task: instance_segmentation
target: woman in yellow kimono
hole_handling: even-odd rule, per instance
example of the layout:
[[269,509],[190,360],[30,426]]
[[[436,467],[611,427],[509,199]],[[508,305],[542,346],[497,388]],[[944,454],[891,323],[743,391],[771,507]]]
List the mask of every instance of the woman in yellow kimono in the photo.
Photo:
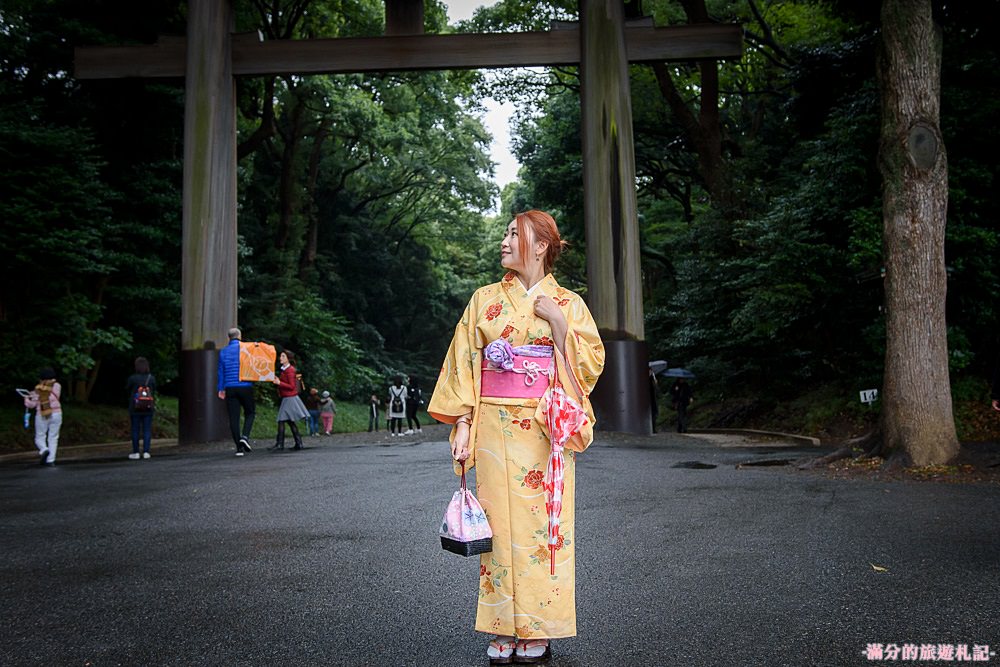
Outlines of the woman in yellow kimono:
[[[549,271],[565,245],[550,214],[535,210],[519,214],[508,226],[500,247],[501,265],[509,271],[500,282],[477,289],[458,324],[427,411],[439,421],[454,424],[451,437],[455,471],[476,466],[477,495],[493,530],[493,552],[481,555],[479,594],[476,630],[496,635],[487,651],[492,663],[537,662],[550,657],[549,639],[576,636],[574,491],[576,455],[592,442],[594,417],[588,398],[604,366],[604,349],[593,318],[581,297],[559,285]],[[490,375],[490,365],[483,362],[485,346],[501,338],[512,346],[550,346],[553,353],[545,362],[555,375],[554,380],[586,411],[586,424],[565,443],[564,482],[558,544],[550,551],[544,475],[551,448],[539,397],[501,396],[483,392],[484,374]],[[549,378],[540,374],[536,382],[548,386]]]

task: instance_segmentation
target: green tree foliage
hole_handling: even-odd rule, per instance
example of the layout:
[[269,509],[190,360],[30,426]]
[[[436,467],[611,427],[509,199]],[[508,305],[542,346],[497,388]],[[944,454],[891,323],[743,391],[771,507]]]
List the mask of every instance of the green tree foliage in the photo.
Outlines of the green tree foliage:
[[[468,256],[472,241],[485,234],[481,210],[489,208],[495,189],[489,182],[488,134],[466,107],[476,75],[468,71],[273,78],[244,83],[242,136],[246,150],[240,194],[240,234],[247,254],[240,280],[240,317],[250,335],[264,337],[299,351],[303,370],[345,395],[367,395],[369,388],[398,373],[424,376],[426,385],[435,375],[457,312],[483,277]],[[339,37],[381,33],[381,2],[352,4],[351,21],[341,24],[306,13],[300,23],[282,30],[293,37]],[[442,11],[429,11],[430,30],[444,30]],[[278,12],[279,19],[295,12]]]
[[[248,337],[268,340],[298,352],[307,379],[345,397],[364,394],[397,372],[422,375],[426,385],[435,375],[448,335],[474,286],[486,279],[479,243],[491,233],[482,215],[494,196],[485,132],[470,93],[479,76],[471,72],[337,76],[288,76],[238,80],[240,316]],[[161,34],[184,34],[183,2],[135,3],[112,0],[83,4],[66,0],[10,1],[0,13],[0,148],[6,177],[0,188],[4,216],[0,238],[13,255],[6,264],[0,306],[0,365],[11,384],[28,384],[37,367],[52,364],[78,397],[116,401],[134,355],[150,357],[163,389],[176,377],[179,303],[183,88],[176,83],[126,80],[77,82],[70,77],[74,45],[152,43]],[[374,0],[261,2],[237,1],[238,30],[261,30],[266,39],[298,39],[381,35],[384,5]],[[429,31],[446,31],[444,6],[430,2],[425,13]]]
[[[818,382],[839,382],[848,387],[880,381],[884,352],[880,180],[876,165],[879,113],[874,81],[876,13],[857,13],[850,2],[705,2],[709,19],[741,23],[747,29],[745,58],[719,65],[719,134],[725,172],[721,181],[731,194],[723,206],[707,187],[697,139],[688,124],[704,103],[701,74],[692,63],[670,63],[665,69],[682,105],[668,103],[662,80],[648,66],[633,66],[631,77],[648,338],[653,356],[691,367],[730,392],[792,392]],[[945,38],[942,114],[951,171],[951,208],[948,231],[949,315],[953,371],[963,366],[984,373],[995,354],[998,236],[990,154],[997,148],[996,131],[987,119],[996,109],[996,53],[990,50],[992,28],[983,25],[974,9],[946,4],[938,11]],[[578,91],[573,70],[549,70],[540,84],[535,73],[513,75],[492,90],[517,102],[522,112],[515,140],[523,171],[510,200],[559,211],[571,233],[581,216]],[[687,22],[698,2],[643,2],[659,25]],[[498,29],[531,20],[514,14],[513,3],[501,3],[498,10],[480,10],[475,25]],[[557,3],[540,14],[559,10]]]
[[[126,25],[127,2],[94,2],[88,7],[56,0],[21,2],[5,2],[0,18],[0,153],[5,177],[0,184],[0,241],[10,254],[4,264],[0,303],[0,368],[6,383],[28,384],[39,366],[55,365],[66,388],[79,400],[89,399],[102,367],[129,368],[132,355],[150,356],[165,381],[173,375],[175,327],[163,325],[178,319],[176,291],[168,283],[178,264],[179,228],[179,172],[180,105],[176,91],[135,81],[120,88],[81,85],[72,79],[72,44],[131,40],[146,34],[151,16],[166,27],[176,15],[174,7],[151,5],[133,25]],[[105,393],[115,397],[117,386]]]
[[[237,81],[239,140],[240,321],[248,336],[294,349],[308,380],[345,397],[364,395],[399,371],[432,380],[455,322],[475,286],[497,278],[498,233],[512,212],[536,206],[553,212],[574,248],[558,268],[565,283],[585,292],[579,94],[576,68],[243,78]],[[792,391],[814,382],[877,383],[883,361],[881,207],[876,159],[878,118],[873,66],[878,14],[859,3],[810,0],[706,0],[710,20],[739,22],[748,30],[744,59],[718,64],[718,98],[708,101],[697,64],[633,65],[631,77],[648,341],[655,356],[688,366],[733,391]],[[183,92],[177,81],[74,81],[72,46],[153,42],[160,34],[184,34],[184,4],[178,0],[132,3],[121,0],[6,0],[0,10],[0,239],[8,254],[0,287],[0,368],[7,384],[27,384],[42,364],[59,365],[60,377],[82,397],[116,401],[134,356],[148,356],[163,387],[175,376],[178,345]],[[1000,257],[994,158],[998,147],[996,30],[972,3],[939,3],[937,17],[946,39],[941,112],[950,170],[948,314],[953,368],[984,374],[995,356]],[[238,0],[238,31],[261,30],[266,40],[374,36],[383,31],[383,4],[376,0]],[[515,151],[523,166],[520,181],[505,188],[498,218],[483,216],[494,196],[485,130],[475,116],[486,93],[516,103]],[[501,0],[458,28],[465,31],[545,30],[553,20],[576,20],[577,2]],[[728,203],[722,207],[705,178],[702,147],[689,121],[709,102],[718,106],[718,142]],[[642,7],[661,25],[685,23],[698,13],[698,0],[645,0]],[[448,32],[442,2],[427,2],[427,32]]]

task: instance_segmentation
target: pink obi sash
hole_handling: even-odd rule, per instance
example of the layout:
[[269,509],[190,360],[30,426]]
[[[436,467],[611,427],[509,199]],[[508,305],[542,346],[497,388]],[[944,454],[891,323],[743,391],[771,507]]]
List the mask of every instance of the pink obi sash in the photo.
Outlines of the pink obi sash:
[[524,356],[514,354],[514,370],[506,370],[497,367],[484,357],[482,364],[482,387],[481,396],[499,398],[541,398],[549,386],[549,375],[553,370],[553,357]]

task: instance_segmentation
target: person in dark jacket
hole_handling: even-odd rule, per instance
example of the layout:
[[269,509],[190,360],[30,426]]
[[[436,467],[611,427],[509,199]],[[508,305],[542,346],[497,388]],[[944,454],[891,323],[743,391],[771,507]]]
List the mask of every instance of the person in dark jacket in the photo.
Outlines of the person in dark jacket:
[[[229,343],[219,354],[217,387],[219,399],[225,400],[228,413],[232,437],[236,446],[236,456],[243,456],[245,452],[251,452],[250,435],[255,415],[255,403],[252,383],[240,380],[239,370],[240,362],[240,342],[242,335],[240,329],[234,327],[228,331]],[[240,411],[242,407],[244,421],[242,431],[240,427]]]
[[422,392],[419,386],[419,382],[418,378],[410,376],[407,391],[407,399],[405,407],[408,430],[404,434],[422,433],[421,426],[417,416],[417,412],[423,403]]
[[994,375],[991,387],[991,404],[993,409],[1000,412],[1000,361],[998,361],[994,371]]
[[[155,409],[156,381],[150,370],[150,365],[147,359],[143,357],[137,357],[134,362],[134,373],[129,376],[126,385],[131,426],[132,453],[128,456],[130,460],[140,460],[139,440],[141,435],[143,443],[141,458],[148,460],[151,456],[150,452],[152,420]],[[140,398],[140,393],[148,394],[148,402]]]
[[308,412],[308,427],[310,436],[318,436],[320,431],[319,423],[320,419],[320,398],[318,389],[314,387],[309,389],[305,395],[299,394]]
[[657,431],[657,426],[659,410],[658,402],[659,390],[658,382],[652,368],[648,370],[649,384],[649,394],[651,411],[652,431],[655,435]]
[[686,413],[688,407],[693,400],[693,390],[690,384],[683,378],[678,378],[675,382],[671,389],[671,397],[673,405],[677,412],[677,433],[683,433],[687,432],[687,418]]

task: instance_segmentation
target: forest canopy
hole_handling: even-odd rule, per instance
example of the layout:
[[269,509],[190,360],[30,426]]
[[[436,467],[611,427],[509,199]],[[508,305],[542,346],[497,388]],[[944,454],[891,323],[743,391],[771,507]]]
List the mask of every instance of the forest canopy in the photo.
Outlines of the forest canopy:
[[[876,87],[877,3],[811,0],[645,1],[641,9],[660,25],[705,21],[740,23],[745,29],[745,57],[706,68],[690,62],[631,66],[631,80],[646,331],[652,355],[692,369],[727,394],[790,395],[818,385],[879,386],[884,356],[882,209],[878,168],[879,100]],[[551,211],[574,246],[558,269],[561,282],[586,293],[578,70],[565,68],[239,78],[239,319],[246,336],[296,350],[305,373],[344,398],[358,399],[399,371],[432,380],[461,309],[476,286],[500,277],[496,250],[501,229],[512,212],[531,207]],[[119,0],[8,0],[0,11],[0,205],[0,240],[7,253],[0,290],[0,368],[6,386],[25,384],[42,365],[55,365],[77,400],[116,401],[135,355],[147,356],[166,390],[177,376],[180,320],[180,225],[184,87],[174,80],[77,81],[71,77],[74,45],[153,43],[159,35],[184,34],[185,3],[172,0],[136,4]],[[972,3],[940,3],[934,9],[944,42],[940,120],[948,154],[947,309],[950,370],[958,377],[982,378],[992,370],[997,350],[1000,236],[994,180],[1000,81],[995,28]],[[376,36],[384,30],[384,3],[374,0],[237,0],[238,31],[260,30],[267,39]],[[451,27],[442,2],[427,0],[424,19],[429,33],[547,29],[550,20],[576,20],[577,3],[504,0]],[[515,152],[523,168],[495,213],[489,134],[478,113],[485,95],[516,104]]]

